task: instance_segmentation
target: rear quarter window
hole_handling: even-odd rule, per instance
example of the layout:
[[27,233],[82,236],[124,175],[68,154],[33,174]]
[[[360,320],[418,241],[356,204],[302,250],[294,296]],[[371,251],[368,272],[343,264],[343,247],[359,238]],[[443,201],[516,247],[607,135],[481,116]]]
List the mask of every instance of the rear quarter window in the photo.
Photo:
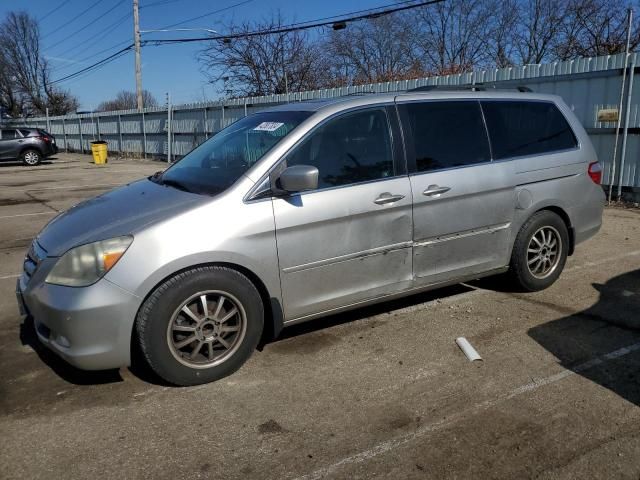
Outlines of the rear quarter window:
[[571,149],[577,147],[577,140],[567,121],[556,105],[551,102],[521,101],[482,101],[482,105],[489,133],[494,159],[498,160],[514,157],[542,154]]

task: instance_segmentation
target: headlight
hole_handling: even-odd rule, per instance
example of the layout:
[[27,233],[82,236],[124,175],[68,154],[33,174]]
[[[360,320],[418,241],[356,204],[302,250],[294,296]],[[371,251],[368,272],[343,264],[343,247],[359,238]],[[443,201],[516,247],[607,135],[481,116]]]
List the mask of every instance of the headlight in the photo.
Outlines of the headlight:
[[133,241],[133,236],[123,236],[79,246],[67,251],[57,262],[45,280],[47,283],[78,287],[87,286],[93,284],[111,269],[122,256]]

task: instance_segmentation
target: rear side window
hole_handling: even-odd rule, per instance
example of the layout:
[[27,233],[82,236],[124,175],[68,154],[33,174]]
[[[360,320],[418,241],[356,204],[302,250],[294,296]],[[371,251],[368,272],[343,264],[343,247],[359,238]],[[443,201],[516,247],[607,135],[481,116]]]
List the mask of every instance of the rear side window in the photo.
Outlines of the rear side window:
[[409,103],[404,105],[412,134],[416,168],[420,172],[466,166],[490,161],[490,150],[479,102],[475,101],[452,101],[446,102],[430,101],[421,103]]
[[5,140],[20,138],[20,136],[15,129],[3,129],[2,132],[2,139]]
[[24,137],[27,137],[31,135],[33,136],[35,135],[32,135],[32,131],[25,129],[20,129],[20,131]]
[[542,154],[577,147],[577,141],[567,121],[555,104],[549,102],[483,101],[482,105],[490,136],[494,159],[503,159],[520,156]]

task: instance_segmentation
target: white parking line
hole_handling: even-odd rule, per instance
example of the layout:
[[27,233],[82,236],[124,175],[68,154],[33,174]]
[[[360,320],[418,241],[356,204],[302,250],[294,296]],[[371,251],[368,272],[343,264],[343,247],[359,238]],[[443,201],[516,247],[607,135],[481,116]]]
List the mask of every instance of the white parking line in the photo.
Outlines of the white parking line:
[[16,274],[12,275],[0,276],[0,280],[9,279],[17,278],[21,275],[19,274]]
[[58,213],[53,211],[49,211],[47,212],[32,213],[24,214],[20,214],[10,215],[0,216],[0,219],[5,219],[21,217],[33,216],[44,215],[49,215],[47,214],[53,215]]
[[640,342],[629,346],[621,348],[595,358],[577,366],[570,370],[564,370],[558,373],[523,385],[496,397],[476,404],[441,420],[424,426],[412,432],[379,444],[362,452],[346,457],[332,464],[297,478],[297,480],[316,480],[335,474],[341,467],[364,462],[391,451],[416,440],[432,432],[440,430],[453,424],[480,410],[485,410],[526,393],[533,392],[544,386],[554,383],[597,366],[604,364],[609,361],[623,357],[633,352],[640,350]]
[[120,186],[124,183],[109,183],[107,184],[93,184],[81,185],[63,186],[51,187],[33,188],[18,190],[16,191],[26,192],[63,189],[70,190],[91,187],[103,187]]
[[585,268],[602,265],[613,261],[620,260],[626,258],[640,255],[640,250],[636,250],[634,251],[628,252],[615,256],[603,258],[594,262],[586,262],[580,265],[576,265],[565,269],[563,272],[569,272]]

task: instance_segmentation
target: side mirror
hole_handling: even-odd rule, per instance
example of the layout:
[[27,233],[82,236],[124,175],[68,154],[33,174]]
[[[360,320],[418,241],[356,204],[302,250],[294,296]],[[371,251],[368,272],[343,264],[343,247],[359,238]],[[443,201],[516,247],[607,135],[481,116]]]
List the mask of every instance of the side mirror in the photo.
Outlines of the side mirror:
[[296,165],[286,168],[280,175],[277,182],[277,186],[281,189],[287,192],[297,192],[316,189],[318,185],[318,180],[319,172],[316,167],[307,165]]

